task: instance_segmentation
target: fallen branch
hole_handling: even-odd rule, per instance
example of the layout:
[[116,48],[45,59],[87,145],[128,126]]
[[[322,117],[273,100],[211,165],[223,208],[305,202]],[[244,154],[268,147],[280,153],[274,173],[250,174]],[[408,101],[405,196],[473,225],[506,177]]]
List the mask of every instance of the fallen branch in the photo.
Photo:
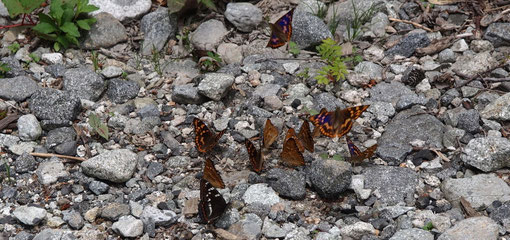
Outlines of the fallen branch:
[[61,158],[74,160],[81,161],[86,161],[86,159],[79,157],[70,156],[66,155],[55,154],[49,153],[30,153],[30,155],[38,157],[56,157]]
[[430,32],[433,32],[433,30],[420,24],[416,23],[411,21],[398,19],[390,17],[388,19],[391,21],[401,22],[404,23],[411,24],[416,27],[423,29]]
[[9,115],[4,118],[0,120],[0,130],[3,130],[5,128],[11,123],[15,121],[19,118],[19,115]]

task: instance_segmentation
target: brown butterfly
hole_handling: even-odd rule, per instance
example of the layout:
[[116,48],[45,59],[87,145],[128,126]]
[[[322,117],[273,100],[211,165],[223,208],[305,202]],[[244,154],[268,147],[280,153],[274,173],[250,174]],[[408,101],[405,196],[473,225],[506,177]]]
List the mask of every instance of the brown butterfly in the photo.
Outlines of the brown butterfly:
[[208,158],[207,158],[205,162],[204,168],[203,172],[204,174],[203,178],[213,185],[214,187],[219,188],[225,188],[225,185],[221,177],[216,169],[212,160]]
[[303,123],[297,136],[306,150],[307,150],[310,152],[314,152],[314,143],[310,129],[308,121],[303,121]]
[[226,202],[220,193],[213,187],[211,183],[204,179],[200,179],[200,201],[198,207],[198,212],[200,217],[204,223],[212,223],[224,213],[227,207]]
[[222,131],[217,134],[215,134],[206,126],[204,122],[197,118],[193,118],[193,123],[195,130],[195,143],[198,150],[199,151],[204,153],[214,148],[224,133],[225,133],[226,129]]
[[378,145],[376,144],[368,148],[363,152],[360,151],[359,148],[354,145],[350,138],[346,136],[346,138],[351,157],[347,159],[349,160],[355,164],[356,163],[360,163],[365,159],[372,157]]
[[286,135],[284,142],[285,142],[289,139],[292,138],[296,140],[296,144],[300,152],[304,152],[305,149],[303,145],[296,134],[294,128],[289,128]]
[[245,139],[245,144],[247,151],[248,152],[250,161],[252,165],[252,169],[257,173],[259,173],[261,172],[263,168],[264,158],[262,152],[263,151],[258,151],[254,145],[249,139]]
[[292,137],[291,137],[286,140],[285,140],[283,145],[283,149],[280,155],[281,160],[285,163],[291,166],[301,166],[305,165],[304,158],[298,147],[296,138]]
[[263,147],[266,149],[270,147],[277,138],[278,136],[278,130],[272,123],[269,118],[266,121],[263,134]]
[[[349,107],[351,108],[341,109],[337,108],[334,112],[328,112],[325,108],[321,109],[320,113],[316,115],[309,117],[309,119],[315,126],[324,135],[332,138],[336,137],[340,137],[348,133],[352,127],[354,120],[358,118],[370,105],[361,105],[363,106]],[[314,132],[318,130],[314,130]]]

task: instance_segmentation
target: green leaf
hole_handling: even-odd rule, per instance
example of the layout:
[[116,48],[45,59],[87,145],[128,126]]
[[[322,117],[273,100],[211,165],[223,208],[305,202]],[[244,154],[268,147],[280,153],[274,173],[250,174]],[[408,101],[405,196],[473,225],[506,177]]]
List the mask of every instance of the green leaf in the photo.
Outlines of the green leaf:
[[20,2],[17,0],[2,0],[2,1],[7,9],[11,18],[23,13],[24,13],[24,9]]
[[318,155],[324,160],[328,159],[328,154],[326,153],[322,153]]
[[89,13],[94,11],[99,10],[99,8],[93,5],[87,5],[83,7],[78,14],[81,13]]
[[65,22],[60,28],[63,32],[67,33],[72,36],[76,37],[80,37],[80,33],[79,33],[78,29],[74,23],[70,22]]
[[100,136],[104,138],[106,140],[110,139],[109,138],[109,134],[108,127],[104,124],[101,123],[101,124],[97,130],[96,130]]
[[300,51],[299,47],[295,42],[291,41],[289,43],[289,51],[292,55],[296,56],[299,55]]
[[74,17],[74,8],[70,7],[63,7],[64,11],[62,17],[62,24],[64,24],[68,22],[72,22],[72,21]]
[[45,2],[45,0],[20,0],[21,4],[22,4],[24,9],[24,13],[28,14],[32,12],[37,8],[40,7],[43,2]]
[[43,22],[51,24],[55,26],[55,21],[51,18],[52,17],[48,15],[43,13],[39,13],[38,15],[39,19],[39,22]]
[[97,115],[93,113],[92,112],[89,116],[89,124],[93,130],[97,132],[100,136],[107,140],[108,140],[109,137],[108,134],[109,133],[108,128],[104,123],[102,123]]
[[88,21],[84,20],[79,20],[75,23],[77,24],[79,28],[86,30],[90,30],[90,25],[89,27]]
[[92,113],[89,116],[89,123],[90,127],[94,129],[98,128],[100,124],[100,120],[98,116],[96,114]]
[[65,38],[69,41],[68,42],[72,43],[77,46],[79,45],[79,43],[76,37],[72,36],[68,34],[67,34],[63,37]]
[[58,52],[58,50],[59,52],[61,48],[59,43],[57,42],[55,42],[54,45],[54,50]]
[[423,226],[423,230],[429,231],[433,229],[434,228],[432,222],[428,222],[427,224]]
[[69,40],[64,37],[66,36],[60,35],[58,37],[57,35],[56,41],[62,46],[60,47],[67,48],[70,44]]
[[52,0],[50,6],[50,11],[49,15],[53,17],[53,19],[55,19],[57,23],[57,25],[61,25],[62,17],[64,13],[64,11],[62,8],[62,1],[60,0]]
[[341,155],[335,154],[333,157],[334,160],[341,161],[343,160],[343,157]]
[[217,11],[216,7],[213,1],[211,0],[198,0],[198,2],[203,4],[204,5],[208,8],[214,11]]
[[48,34],[54,32],[58,30],[56,27],[49,23],[43,22],[42,21],[37,24],[37,25],[33,27],[33,30],[39,32],[39,33]]
[[40,61],[40,57],[36,54],[34,53],[30,53],[29,56],[32,60],[36,63]]

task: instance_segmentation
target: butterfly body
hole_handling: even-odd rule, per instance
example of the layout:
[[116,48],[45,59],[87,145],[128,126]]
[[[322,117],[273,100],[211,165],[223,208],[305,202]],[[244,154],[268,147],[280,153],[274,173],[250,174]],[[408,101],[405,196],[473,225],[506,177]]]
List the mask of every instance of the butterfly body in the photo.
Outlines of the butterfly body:
[[269,118],[266,121],[263,134],[263,147],[266,149],[270,147],[276,140],[278,137],[278,130],[272,123]]
[[204,179],[208,181],[211,185],[217,188],[225,188],[225,185],[219,173],[216,169],[211,159],[207,158],[205,162],[204,169],[203,174],[204,172]]
[[258,151],[255,146],[249,139],[245,139],[245,146],[247,150],[251,164],[252,164],[252,168],[256,173],[260,173],[262,171],[263,167],[264,160],[263,156],[262,151]]
[[227,207],[226,202],[220,193],[205,179],[200,179],[200,199],[198,208],[199,215],[203,222],[208,224],[213,222],[221,216],[225,211]]
[[295,166],[301,166],[305,165],[304,158],[297,144],[297,139],[293,137],[291,137],[284,141],[283,149],[280,155],[281,160],[286,164],[294,167]]
[[286,44],[285,43],[289,41],[292,34],[292,21],[294,10],[295,9],[292,9],[280,18],[273,24],[270,24],[271,29],[272,31],[270,39],[266,47],[277,48]]
[[354,145],[350,138],[346,137],[347,143],[351,157],[349,158],[348,158],[351,162],[356,163],[360,163],[365,159],[367,159],[373,156],[378,145],[376,144],[368,148],[364,151],[362,152],[358,147]]
[[310,152],[314,152],[314,143],[312,135],[310,130],[309,123],[306,121],[304,121],[297,136],[298,136],[298,138],[301,142],[304,148]]
[[214,148],[217,144],[220,138],[222,137],[226,130],[224,130],[218,133],[219,134],[214,134],[207,126],[203,121],[197,118],[193,118],[193,123],[195,130],[195,137],[194,141],[198,151],[204,153],[209,151]]
[[361,105],[363,106],[349,107],[351,108],[341,109],[337,108],[335,111],[329,112],[324,108],[322,108],[319,114],[309,117],[309,119],[319,130],[323,135],[333,138],[336,137],[340,137],[348,133],[352,127],[354,120],[358,118],[370,105]]

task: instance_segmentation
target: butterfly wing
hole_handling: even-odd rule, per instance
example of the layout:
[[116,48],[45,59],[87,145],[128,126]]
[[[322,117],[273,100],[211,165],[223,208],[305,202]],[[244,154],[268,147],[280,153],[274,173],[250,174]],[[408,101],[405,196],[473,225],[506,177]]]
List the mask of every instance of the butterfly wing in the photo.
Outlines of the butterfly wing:
[[314,152],[314,143],[310,129],[309,124],[307,121],[304,121],[302,125],[298,134],[298,137],[305,149],[306,149],[310,152]]
[[322,134],[326,136],[331,138],[335,137],[335,129],[333,125],[333,124],[335,120],[335,112],[329,112],[325,109],[327,108],[322,108],[319,114],[312,116],[309,117],[309,119],[315,126],[315,127],[319,129]]
[[214,135],[204,122],[197,118],[194,118],[193,123],[195,130],[195,138],[194,140],[197,148],[199,152],[203,152],[204,153],[212,149],[217,143],[226,130],[221,131],[221,132],[216,135]]
[[277,138],[278,136],[278,129],[274,126],[270,120],[271,119],[267,119],[265,125],[263,135],[263,147],[267,149],[268,148],[270,147]]
[[335,121],[333,124],[335,131],[337,137],[340,137],[348,133],[351,129],[355,120],[371,105],[362,105],[360,106],[353,107],[347,108],[342,110],[338,109],[334,112],[335,116]]
[[346,137],[347,142],[351,157],[353,157],[361,155],[362,152],[360,151],[358,147],[354,145],[354,144],[351,140],[350,138]]
[[261,153],[262,152],[257,151],[256,147],[254,145],[250,140],[246,139],[245,140],[245,144],[247,151],[249,155],[249,158],[252,165],[253,170],[257,173],[259,173],[262,171],[263,167],[263,159]]
[[288,41],[289,41],[292,34],[292,21],[294,10],[295,9],[292,9],[279,19],[273,24],[271,26],[272,34],[271,32],[271,37],[268,43],[267,47],[277,48],[278,47],[282,46]]
[[220,193],[205,179],[200,179],[200,200],[198,208],[200,217],[204,223],[210,223],[214,221],[222,215],[225,211],[227,206],[226,202]]
[[296,140],[296,143],[298,148],[300,152],[304,152],[305,149],[303,145],[296,134],[294,128],[289,128],[284,141],[285,143],[288,139],[292,138]]
[[282,153],[280,154],[280,158],[281,158],[283,162],[291,166],[301,166],[305,165],[304,158],[301,152],[300,152],[296,142],[297,142],[295,138],[290,138],[284,142]]
[[216,169],[211,159],[207,158],[205,162],[204,171],[204,179],[208,181],[213,186],[217,188],[225,188],[225,185],[219,173]]

